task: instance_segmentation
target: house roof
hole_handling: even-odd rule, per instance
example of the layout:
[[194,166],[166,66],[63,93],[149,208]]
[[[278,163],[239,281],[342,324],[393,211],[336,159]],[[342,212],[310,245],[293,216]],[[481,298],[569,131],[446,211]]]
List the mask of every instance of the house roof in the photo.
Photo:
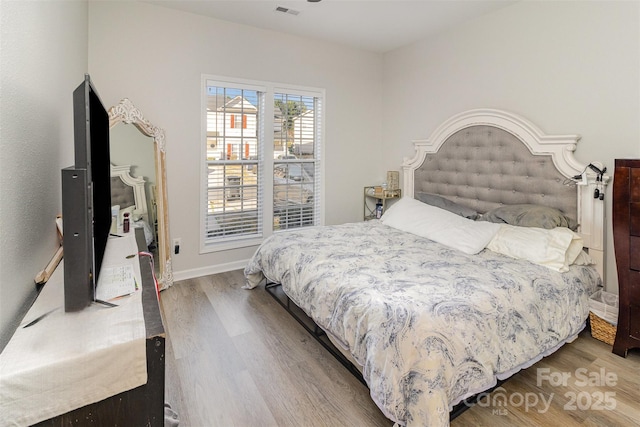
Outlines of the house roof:
[[230,99],[231,98],[221,95],[208,95],[207,98],[207,110],[210,111],[216,111],[221,107],[225,105]]
[[242,112],[253,113],[257,112],[257,107],[252,104],[245,98],[241,96],[237,96],[227,102],[224,106],[218,107],[220,109],[224,108],[225,111],[230,112]]

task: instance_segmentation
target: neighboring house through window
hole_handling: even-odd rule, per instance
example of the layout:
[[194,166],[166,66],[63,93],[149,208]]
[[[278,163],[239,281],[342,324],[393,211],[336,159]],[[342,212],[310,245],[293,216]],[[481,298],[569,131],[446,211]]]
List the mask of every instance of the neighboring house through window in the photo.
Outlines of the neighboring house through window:
[[322,90],[277,85],[269,83],[203,76],[203,134],[204,146],[201,236],[201,253],[259,244],[264,237],[281,230],[322,224],[321,157],[323,118],[322,109],[324,94]]

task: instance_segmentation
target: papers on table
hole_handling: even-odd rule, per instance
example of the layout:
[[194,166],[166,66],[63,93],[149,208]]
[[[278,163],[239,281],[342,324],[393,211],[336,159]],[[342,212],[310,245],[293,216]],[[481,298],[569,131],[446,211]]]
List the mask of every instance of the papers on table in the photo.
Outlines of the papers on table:
[[122,296],[131,294],[137,290],[137,284],[135,278],[133,266],[129,264],[110,267],[103,267],[101,270],[96,290],[96,299],[106,301]]

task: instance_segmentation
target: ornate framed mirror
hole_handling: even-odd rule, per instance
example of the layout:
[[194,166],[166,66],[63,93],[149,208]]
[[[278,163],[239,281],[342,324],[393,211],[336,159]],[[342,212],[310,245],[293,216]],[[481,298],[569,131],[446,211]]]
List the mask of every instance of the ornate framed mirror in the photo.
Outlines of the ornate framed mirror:
[[[145,234],[150,251],[154,256],[155,272],[160,290],[165,289],[173,284],[172,260],[170,254],[170,241],[168,223],[168,213],[165,160],[165,137],[164,130],[150,123],[129,99],[125,98],[109,109],[110,145],[112,168],[112,178],[122,172],[115,172],[124,169],[139,180],[143,179],[146,194],[145,209],[138,217],[133,210],[134,219],[144,222]],[[112,198],[115,190],[112,185]]]

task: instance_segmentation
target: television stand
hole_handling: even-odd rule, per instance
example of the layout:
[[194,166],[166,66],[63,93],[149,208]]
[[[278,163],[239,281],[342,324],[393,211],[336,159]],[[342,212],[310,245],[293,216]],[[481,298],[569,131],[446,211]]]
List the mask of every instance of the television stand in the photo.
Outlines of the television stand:
[[[19,418],[15,425],[57,426],[85,425],[106,426],[164,426],[165,333],[156,290],[149,261],[142,256],[139,263],[142,282],[140,303],[144,338],[143,359],[137,363],[142,365],[142,371],[146,370],[146,382],[128,390],[117,392],[101,400],[68,410],[60,411],[55,402],[49,405],[45,399],[33,404],[35,408],[27,408],[23,411],[12,411]],[[113,320],[109,325],[101,325],[105,316],[115,312],[118,308],[104,308],[94,305],[78,313],[65,313],[63,308],[59,308],[29,328],[23,326],[38,314],[32,310],[42,310],[44,302],[38,300],[48,298],[59,299],[52,304],[63,307],[63,283],[59,268],[48,282],[0,357],[0,394],[3,388],[11,389],[21,375],[30,376],[29,366],[25,366],[22,371],[14,370],[20,361],[19,355],[40,349],[47,354],[63,352],[68,343],[56,337],[61,333],[56,330],[46,330],[50,326],[54,325],[57,317],[66,316],[81,317],[89,329],[115,328]],[[76,369],[83,370],[93,363],[97,366],[109,364],[116,358],[127,356],[119,348],[107,348],[85,355],[84,362]],[[111,380],[88,385],[78,385],[81,393],[94,393],[98,389],[112,387]],[[8,423],[6,407],[11,403],[3,394],[0,404],[0,418]],[[139,249],[147,249],[140,229],[136,229],[135,238]],[[26,391],[35,400],[41,391],[37,382]],[[30,341],[31,336],[38,337],[47,336],[52,338],[45,343]],[[41,414],[38,419],[32,419],[34,411]],[[135,239],[132,233],[125,238]],[[7,378],[13,372],[22,372]],[[89,341],[98,341],[93,336]]]

